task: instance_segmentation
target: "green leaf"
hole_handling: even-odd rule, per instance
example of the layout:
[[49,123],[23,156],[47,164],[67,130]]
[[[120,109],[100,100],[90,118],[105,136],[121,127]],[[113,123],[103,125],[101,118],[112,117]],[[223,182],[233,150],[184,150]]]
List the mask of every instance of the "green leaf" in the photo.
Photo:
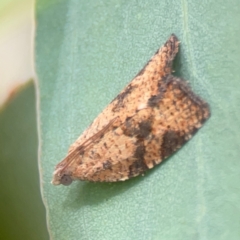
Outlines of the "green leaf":
[[[240,31],[240,2],[236,0],[224,1],[115,1],[73,1],[55,0],[50,3],[46,0],[37,0],[36,65],[39,81],[41,157],[43,196],[48,214],[49,231],[53,239],[213,239],[240,239],[240,209],[239,205],[240,191],[240,155],[239,151],[240,141],[240,113],[239,109],[240,95],[240,80],[239,73],[240,51],[239,45]],[[167,39],[171,33],[175,33],[181,41],[181,47],[176,64],[176,74],[188,79],[194,90],[210,103],[212,115],[210,119],[191,141],[167,161],[142,176],[121,183],[99,183],[75,182],[69,187],[60,186],[56,187],[50,184],[54,167],[67,153],[69,146],[101,111],[136,74],[156,51]]]
[[38,144],[37,137],[36,114],[35,99],[35,89],[32,81],[17,93],[0,112],[0,161],[1,169],[0,180],[1,184],[0,205],[1,212],[0,225],[0,238],[8,240],[17,240],[21,239],[28,240],[41,240],[48,239],[45,216],[45,210],[41,199],[39,183],[39,178],[37,158],[37,148]]

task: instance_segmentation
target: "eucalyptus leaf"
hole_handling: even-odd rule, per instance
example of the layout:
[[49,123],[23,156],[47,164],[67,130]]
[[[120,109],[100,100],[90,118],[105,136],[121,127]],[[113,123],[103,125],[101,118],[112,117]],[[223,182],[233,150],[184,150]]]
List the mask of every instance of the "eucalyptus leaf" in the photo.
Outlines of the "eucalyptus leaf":
[[[36,59],[36,66],[39,82],[39,99],[40,103],[39,116],[41,147],[41,170],[43,197],[48,214],[48,226],[52,239],[222,239],[240,239],[240,233],[240,188],[239,184],[240,176],[240,134],[240,113],[239,109],[240,95],[240,77],[239,73],[240,51],[239,45],[240,31],[240,2],[236,0],[222,1],[128,1],[112,0],[108,1],[58,0],[53,1],[37,0]],[[171,33],[175,33],[181,41],[180,52],[175,63],[175,74],[188,80],[193,89],[211,105],[211,117],[199,132],[184,147],[162,164],[149,171],[143,176],[117,183],[103,183],[75,182],[68,187],[62,186],[56,187],[50,184],[55,165],[66,156],[69,146],[102,110],[137,73],[163,43],[167,40]]]

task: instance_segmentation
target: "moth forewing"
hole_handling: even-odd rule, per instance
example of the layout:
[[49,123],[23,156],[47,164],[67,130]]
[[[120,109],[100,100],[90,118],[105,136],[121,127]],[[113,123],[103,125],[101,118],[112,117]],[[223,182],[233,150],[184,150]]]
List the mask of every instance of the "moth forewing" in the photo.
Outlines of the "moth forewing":
[[172,76],[172,62],[178,51],[179,42],[176,36],[172,34],[166,43],[162,46],[137,75],[103,111],[98,116],[93,122],[71,146],[68,154],[56,167],[53,176],[52,184],[57,185],[61,184],[68,185],[74,180],[79,180],[107,182],[123,181],[136,176],[155,166],[176,151],[188,140],[192,137],[210,115],[209,105],[195,94],[183,79]]

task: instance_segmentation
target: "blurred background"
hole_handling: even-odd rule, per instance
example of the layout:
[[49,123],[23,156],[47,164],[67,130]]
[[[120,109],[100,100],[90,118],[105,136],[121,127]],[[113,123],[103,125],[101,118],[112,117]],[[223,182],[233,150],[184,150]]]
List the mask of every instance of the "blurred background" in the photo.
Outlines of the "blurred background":
[[0,110],[0,158],[1,170],[0,180],[1,184],[0,191],[0,207],[1,211],[0,224],[0,239],[8,240],[9,239],[49,239],[47,230],[45,209],[41,198],[40,189],[37,157],[38,143],[36,117],[36,94],[34,84],[35,75],[34,71],[33,54],[34,27],[35,23],[34,16],[34,0],[1,0],[0,3]]
[[17,88],[25,83],[30,80],[34,78],[33,55],[33,41],[34,19],[34,15],[33,11],[34,5],[34,0],[1,0],[0,3],[0,72],[1,79],[0,80],[0,105],[2,106],[11,95]]

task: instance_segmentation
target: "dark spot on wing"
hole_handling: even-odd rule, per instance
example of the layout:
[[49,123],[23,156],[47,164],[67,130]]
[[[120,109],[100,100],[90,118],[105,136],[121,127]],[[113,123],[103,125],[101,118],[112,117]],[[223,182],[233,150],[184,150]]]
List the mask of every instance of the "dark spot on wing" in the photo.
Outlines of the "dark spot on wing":
[[106,169],[111,169],[112,165],[112,164],[109,160],[105,160],[107,161],[103,162],[103,168]]
[[145,138],[151,133],[152,127],[152,122],[149,120],[141,122],[139,124],[139,132],[138,134],[140,138]]
[[165,132],[163,136],[161,148],[160,150],[162,158],[165,158],[169,156],[179,148],[186,142],[185,137],[186,136],[181,136],[179,133],[172,130],[169,130]]
[[151,124],[152,126],[152,121],[149,119],[145,121],[143,121],[138,124],[137,124],[133,121],[131,119],[127,119],[129,120],[125,121],[125,125],[123,133],[128,136],[135,136],[140,139],[145,138],[150,134],[152,129]]
[[133,122],[132,120],[131,122],[131,118],[127,118],[127,119],[124,124],[124,128],[123,131],[124,135],[129,136],[133,136],[135,134],[136,130],[135,126]]
[[155,95],[151,96],[148,100],[147,106],[148,105],[150,107],[154,107],[158,104],[159,100],[159,99],[158,95]]
[[148,106],[150,107],[154,107],[158,106],[160,101],[164,98],[164,95],[167,89],[167,84],[165,82],[167,78],[168,77],[165,77],[159,81],[158,86],[158,94],[156,95],[152,95],[148,100]]
[[159,93],[158,95],[154,95],[149,98],[148,101],[147,105],[150,107],[156,107],[158,106],[160,101],[161,101],[162,98],[163,100],[163,93]]
[[137,148],[133,157],[137,159],[129,166],[129,178],[133,176],[135,176],[142,173],[148,169],[148,168],[144,161],[145,148],[143,144],[142,142]]

